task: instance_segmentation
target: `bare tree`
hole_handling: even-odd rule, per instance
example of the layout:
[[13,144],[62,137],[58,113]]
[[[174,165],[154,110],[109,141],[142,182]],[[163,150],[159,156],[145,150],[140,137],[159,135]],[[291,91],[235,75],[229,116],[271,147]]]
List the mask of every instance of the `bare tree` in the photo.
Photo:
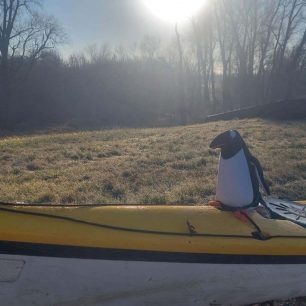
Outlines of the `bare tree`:
[[55,48],[57,44],[61,43],[65,40],[65,36],[61,28],[54,17],[44,15],[39,13],[40,3],[38,0],[0,0],[0,41],[1,63],[2,68],[6,66],[10,57],[16,56],[21,57],[27,57],[33,60],[37,59],[42,52],[46,50]]
[[184,58],[182,45],[181,38],[178,28],[177,24],[176,23],[175,29],[177,48],[179,57],[178,70],[178,81],[179,91],[180,109],[179,111],[181,120],[181,124],[186,124],[187,120],[187,115],[186,111],[187,111],[185,103],[186,103],[185,98],[185,94],[184,73]]
[[222,72],[222,107],[223,111],[225,110],[232,109],[232,99],[230,89],[230,80],[232,60],[233,50],[233,40],[232,33],[228,26],[228,11],[227,7],[228,3],[226,0],[215,1],[214,11],[215,15],[215,22],[217,33],[217,41],[219,49],[219,53],[221,58]]
[[207,7],[205,12],[198,18],[192,18],[192,28],[196,52],[196,56],[199,90],[198,90],[200,99],[202,103],[204,103],[206,112],[208,113],[216,110],[216,105],[217,101],[216,94],[215,69],[216,43],[214,19],[211,9],[211,7]]
[[279,13],[281,6],[281,0],[277,0],[273,1],[266,1],[262,3],[261,8],[261,16],[259,22],[258,45],[259,45],[258,56],[257,84],[257,99],[259,103],[263,103],[266,98],[266,90],[267,84],[265,76],[269,67],[269,62],[273,37],[273,32],[276,26],[277,17]]
[[286,94],[284,91],[286,87],[284,83],[288,81],[287,75],[288,63],[288,58],[294,49],[296,50],[296,45],[304,31],[306,19],[305,18],[306,0],[280,0],[280,8],[277,17],[277,21],[278,27],[276,26],[273,32],[273,46],[272,65],[270,71],[269,84],[267,96],[269,100],[273,100],[281,98]]
[[146,58],[147,59],[153,59],[157,57],[160,47],[161,42],[160,39],[160,38],[153,36],[146,35],[143,39],[140,44],[140,49],[142,57]]
[[[6,117],[10,99],[9,94],[12,76],[24,61],[28,62],[32,65],[40,56],[44,51],[52,49],[58,44],[64,41],[65,37],[61,27],[58,24],[54,17],[44,15],[40,12],[41,6],[39,0],[0,0],[0,80],[1,84],[0,91],[1,99],[0,103],[1,113],[1,122],[4,123]],[[17,67],[14,58],[19,58]]]
[[[300,63],[301,68],[303,68],[303,60],[305,59],[305,55],[306,51],[305,49],[306,43],[306,28],[300,41],[296,47],[292,52],[291,58],[288,69],[288,81],[287,86],[286,97],[287,99],[292,98],[293,88],[294,90],[293,85],[296,81],[297,78],[301,72],[304,73],[303,69],[297,69]],[[304,55],[304,59],[303,58]]]

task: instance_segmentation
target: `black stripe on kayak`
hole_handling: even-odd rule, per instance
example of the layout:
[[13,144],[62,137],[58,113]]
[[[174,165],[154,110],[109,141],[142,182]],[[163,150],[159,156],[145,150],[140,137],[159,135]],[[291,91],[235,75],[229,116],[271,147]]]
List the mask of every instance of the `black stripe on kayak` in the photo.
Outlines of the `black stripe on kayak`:
[[188,263],[200,263],[223,264],[306,264],[306,256],[292,255],[244,255],[222,254],[183,253],[175,252],[148,251],[140,250],[111,249],[88,247],[69,246],[29,243],[4,241],[0,241],[0,254],[20,255],[31,256],[86,259],[99,259],[104,260],[127,261],[157,262]]

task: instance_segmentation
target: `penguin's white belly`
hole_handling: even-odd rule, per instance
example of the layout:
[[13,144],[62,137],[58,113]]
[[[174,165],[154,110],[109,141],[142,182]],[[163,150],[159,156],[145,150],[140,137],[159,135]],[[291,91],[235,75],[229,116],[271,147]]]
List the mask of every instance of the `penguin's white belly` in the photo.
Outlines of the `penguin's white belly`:
[[218,177],[217,190],[216,195],[218,200],[224,204],[229,206],[236,207],[242,207],[251,204],[253,201],[254,195],[250,172],[246,158],[242,148],[236,155],[228,159],[224,159],[220,156]]

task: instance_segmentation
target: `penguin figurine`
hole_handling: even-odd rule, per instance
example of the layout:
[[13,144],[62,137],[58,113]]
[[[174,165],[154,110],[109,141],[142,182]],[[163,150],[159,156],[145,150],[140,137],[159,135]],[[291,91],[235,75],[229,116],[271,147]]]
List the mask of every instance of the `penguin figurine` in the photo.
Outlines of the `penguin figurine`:
[[229,130],[219,135],[211,142],[210,147],[211,149],[221,148],[216,195],[216,200],[222,203],[223,205],[231,210],[240,210],[254,207],[255,209],[260,202],[264,204],[262,197],[259,190],[259,184],[261,184],[267,194],[270,194],[269,187],[265,181],[262,168],[259,162],[250,152],[238,131],[234,130]]

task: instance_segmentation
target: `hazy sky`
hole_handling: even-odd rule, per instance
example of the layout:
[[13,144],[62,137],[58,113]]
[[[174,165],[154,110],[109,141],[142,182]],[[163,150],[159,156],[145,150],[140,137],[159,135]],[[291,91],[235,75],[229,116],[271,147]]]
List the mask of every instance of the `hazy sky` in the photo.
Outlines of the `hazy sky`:
[[162,36],[168,38],[173,34],[174,29],[174,25],[159,19],[150,12],[141,0],[44,0],[44,6],[45,12],[53,15],[57,18],[64,28],[70,39],[70,43],[63,49],[64,53],[68,53],[79,50],[91,44],[101,44],[106,43],[130,45],[134,42],[139,41],[146,35],[151,35]]

